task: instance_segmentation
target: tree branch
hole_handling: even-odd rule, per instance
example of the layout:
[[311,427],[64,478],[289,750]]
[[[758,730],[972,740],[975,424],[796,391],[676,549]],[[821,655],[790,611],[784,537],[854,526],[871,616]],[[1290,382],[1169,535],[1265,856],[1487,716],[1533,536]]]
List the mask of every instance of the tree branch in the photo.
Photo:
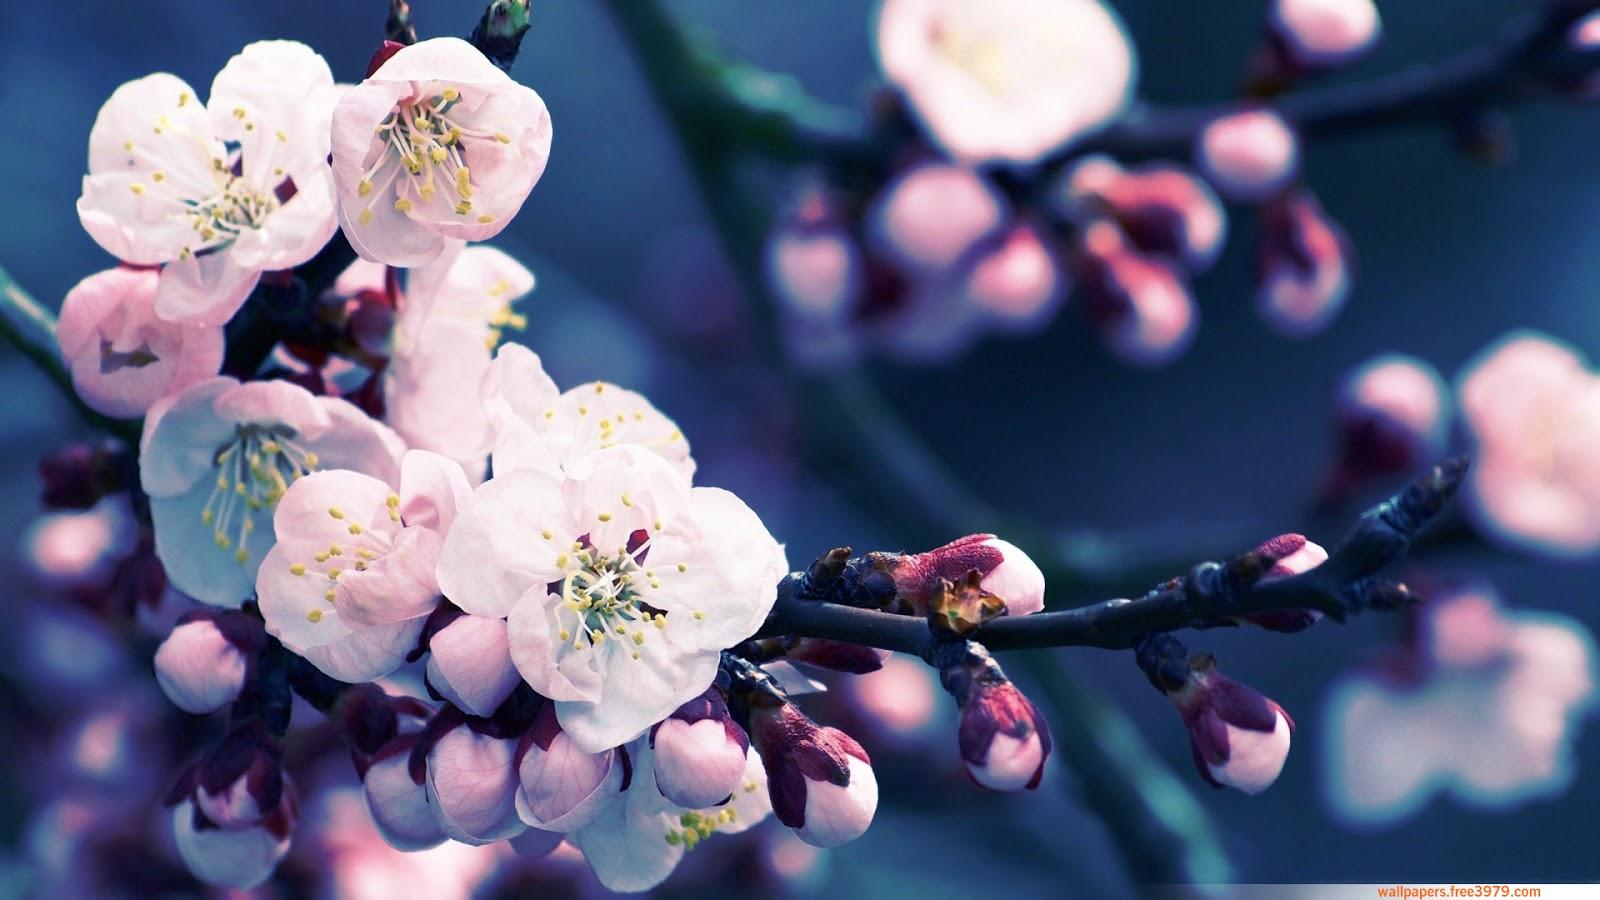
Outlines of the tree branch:
[[[1323,564],[1299,575],[1263,583],[1259,579],[1272,562],[1250,552],[1225,563],[1205,562],[1136,599],[1118,598],[1079,608],[990,621],[965,636],[995,650],[1075,646],[1128,649],[1142,636],[1154,632],[1235,625],[1242,615],[1276,610],[1315,609],[1337,620],[1367,608],[1393,609],[1419,600],[1401,583],[1375,577],[1377,572],[1401,558],[1421,531],[1439,514],[1459,486],[1468,466],[1464,457],[1443,462],[1390,499],[1369,510]],[[926,657],[940,639],[922,619],[830,602],[815,596],[806,573],[794,573],[780,584],[779,599],[757,637],[804,636],[860,644]]]
[[118,420],[107,417],[84,404],[75,391],[70,374],[61,359],[56,339],[56,317],[26,292],[4,269],[0,267],[0,334],[38,367],[68,398],[85,421],[91,425],[136,445],[139,439],[141,427],[138,421]]

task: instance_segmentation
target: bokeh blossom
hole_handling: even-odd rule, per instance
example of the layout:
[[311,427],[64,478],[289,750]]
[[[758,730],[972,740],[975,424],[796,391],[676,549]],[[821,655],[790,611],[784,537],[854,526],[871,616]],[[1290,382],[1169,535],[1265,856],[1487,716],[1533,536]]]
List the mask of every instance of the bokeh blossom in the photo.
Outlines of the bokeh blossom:
[[976,5],[956,0],[884,0],[877,15],[876,42],[877,57],[887,80],[903,93],[933,139],[955,158],[972,162],[995,160],[1028,164],[1098,129],[1119,114],[1131,95],[1138,65],[1128,37],[1114,12],[1098,0],[1012,0]]
[[1578,724],[1595,708],[1596,648],[1589,630],[1567,616],[1503,608],[1492,588],[1476,582],[1441,591],[1420,611],[1413,640],[1395,654],[1345,676],[1330,692],[1325,710],[1323,794],[1339,818],[1363,826],[1391,825],[1409,818],[1442,793],[1474,808],[1504,809],[1564,792],[1574,776],[1574,745]]
[[1473,440],[1477,457],[1471,474],[1468,509],[1475,523],[1491,538],[1506,545],[1544,555],[1585,556],[1600,548],[1600,456],[1593,451],[1600,436],[1600,381],[1582,355],[1569,345],[1537,332],[1520,331],[1509,334],[1467,363],[1457,381],[1457,397],[1465,425]]

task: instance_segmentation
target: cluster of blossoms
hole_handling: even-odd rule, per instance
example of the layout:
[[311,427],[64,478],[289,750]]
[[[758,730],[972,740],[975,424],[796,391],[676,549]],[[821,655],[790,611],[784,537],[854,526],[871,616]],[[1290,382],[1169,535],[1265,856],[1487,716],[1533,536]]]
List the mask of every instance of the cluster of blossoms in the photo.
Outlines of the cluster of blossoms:
[[[155,74],[119,87],[97,118],[79,212],[86,230],[122,264],[83,281],[64,302],[58,340],[81,398],[105,416],[143,419],[135,474],[122,453],[77,451],[47,462],[49,488],[78,507],[114,493],[135,540],[107,555],[128,569],[128,591],[150,608],[202,604],[171,625],[155,657],[156,681],[175,706],[196,716],[229,711],[226,737],[185,770],[168,797],[177,852],[200,880],[246,888],[267,880],[291,848],[302,797],[284,762],[291,690],[328,714],[350,746],[377,834],[398,850],[506,842],[528,857],[574,846],[606,887],[639,891],[662,881],[686,852],[714,834],[743,832],[772,813],[808,845],[832,848],[864,833],[878,802],[869,753],[845,732],[816,724],[789,699],[783,682],[808,683],[787,661],[862,673],[880,668],[887,653],[811,639],[747,644],[766,621],[789,569],[784,550],[746,503],[727,491],[694,484],[696,465],[680,428],[638,393],[601,381],[560,390],[531,350],[499,339],[525,322],[511,305],[534,288],[534,276],[503,252],[477,244],[508,224],[544,170],[552,132],[544,104],[466,41],[439,39],[381,49],[361,84],[339,85],[313,50],[286,40],[250,44],[218,74],[206,101],[176,76]],[[983,618],[1042,609],[1044,576],[1015,546],[982,534],[921,555],[879,557],[880,606],[927,617],[946,593],[979,599]],[[942,667],[961,711],[960,753],[975,782],[1000,791],[1036,787],[1051,746],[1043,719],[991,661]],[[913,225],[924,213],[896,207],[883,218]]]
[[1297,81],[1359,59],[1376,41],[1381,27],[1372,0],[1284,0],[1271,4],[1263,49],[1251,75],[1250,99],[1197,129],[1190,168],[1173,160],[1125,171],[1113,158],[1076,151],[1132,109],[1138,67],[1130,38],[1112,10],[1100,0],[1016,0],[977,7],[954,0],[892,0],[881,5],[875,43],[884,77],[900,100],[891,148],[869,173],[839,173],[839,183],[873,185],[870,192],[835,190],[809,179],[769,239],[768,278],[784,306],[791,347],[802,363],[839,366],[872,349],[915,363],[951,359],[991,330],[1026,332],[1043,328],[1075,287],[1085,314],[1115,358],[1139,367],[1165,365],[1182,355],[1192,341],[1199,318],[1188,279],[1211,267],[1228,234],[1223,201],[1257,208],[1261,225],[1256,252],[1259,314],[1274,332],[1292,339],[1318,334],[1332,322],[1350,292],[1352,251],[1342,231],[1300,181],[1299,138],[1290,123],[1262,103]]

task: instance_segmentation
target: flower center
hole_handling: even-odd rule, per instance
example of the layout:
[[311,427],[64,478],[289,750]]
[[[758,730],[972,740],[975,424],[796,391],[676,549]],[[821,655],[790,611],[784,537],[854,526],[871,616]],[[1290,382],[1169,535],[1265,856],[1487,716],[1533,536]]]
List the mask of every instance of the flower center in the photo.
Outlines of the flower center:
[[[460,112],[460,91],[446,85],[435,94],[401,104],[374,129],[387,148],[358,184],[358,196],[386,198],[389,185],[394,185],[394,208],[403,214],[441,199],[456,216],[467,217],[473,215],[473,180],[467,157],[469,141],[491,141],[509,145],[511,138],[503,133],[475,129],[464,122]],[[371,223],[371,204],[358,215],[360,224]],[[475,221],[483,225],[494,221],[494,215],[478,214]]]
[[216,450],[213,465],[217,472],[215,485],[201,513],[202,522],[213,527],[216,546],[223,551],[235,550],[235,559],[242,564],[249,560],[249,554],[244,545],[249,534],[255,530],[255,518],[258,512],[272,509],[293,481],[315,469],[318,463],[317,455],[295,442],[296,432],[285,426],[243,425],[237,427],[234,439]]
[[[664,630],[667,624],[666,614],[652,609],[641,598],[641,591],[660,587],[660,583],[653,570],[644,568],[642,561],[648,548],[648,538],[633,542],[633,549],[621,548],[613,555],[601,555],[585,539],[574,542],[571,554],[561,554],[576,561],[561,584],[562,602],[557,611],[560,639],[576,651],[602,646],[609,634],[632,641],[635,647],[644,646],[649,628]],[[639,658],[639,651],[633,650],[631,658]]]
[[[312,576],[325,579],[327,585],[322,598],[331,606],[336,605],[338,579],[348,568],[357,572],[366,572],[371,563],[386,554],[392,547],[390,535],[382,531],[367,528],[354,521],[349,521],[346,527],[351,539],[344,543],[336,542],[313,554],[311,561],[298,561],[290,563],[289,572],[298,577]],[[390,493],[385,500],[388,518],[398,525],[401,521],[398,494]],[[338,506],[330,506],[327,511],[330,518],[340,521],[346,520],[346,512]],[[320,610],[310,610],[305,617],[312,623],[320,622],[325,614]]]
[[937,22],[930,27],[930,36],[937,51],[951,63],[967,73],[991,94],[1000,95],[1011,93],[1017,81],[1013,66],[1008,63],[1005,50],[994,37],[945,22]]
[[214,161],[215,176],[220,190],[201,199],[185,199],[185,203],[189,208],[185,213],[200,243],[187,246],[181,252],[185,255],[229,243],[238,237],[241,231],[260,228],[267,217],[281,205],[277,191],[263,192],[254,189],[239,175],[228,169],[219,161]]

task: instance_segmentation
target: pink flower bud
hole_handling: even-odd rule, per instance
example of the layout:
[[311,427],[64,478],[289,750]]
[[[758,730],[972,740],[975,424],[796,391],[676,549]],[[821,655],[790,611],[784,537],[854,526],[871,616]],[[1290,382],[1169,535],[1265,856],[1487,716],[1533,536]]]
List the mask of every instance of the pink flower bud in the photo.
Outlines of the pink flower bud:
[[674,804],[687,809],[704,809],[725,801],[743,780],[749,743],[748,736],[732,718],[721,690],[713,686],[699,697],[681,706],[671,715],[653,728],[650,736],[657,785],[662,795]]
[[1135,366],[1157,367],[1169,364],[1182,355],[1192,343],[1196,327],[1196,309],[1181,272],[1171,263],[1135,253],[1115,223],[1100,220],[1084,230],[1078,266],[1086,309],[1108,350],[1122,362]]
[[1365,363],[1344,377],[1335,400],[1341,446],[1341,466],[1348,478],[1405,473],[1442,454],[1448,442],[1451,401],[1442,377],[1428,362],[1397,354],[1384,354]]
[[224,829],[212,822],[189,799],[178,803],[173,812],[174,835],[176,847],[186,866],[196,878],[207,884],[245,889],[254,888],[267,880],[288,851],[297,813],[296,805],[291,792],[285,791],[279,806],[257,824],[237,829]]
[[158,648],[154,658],[156,678],[165,695],[180,709],[193,714],[209,714],[233,702],[239,695],[246,677],[247,661],[243,652],[222,632],[213,616],[202,614],[176,626]]
[[1031,331],[1047,322],[1066,295],[1065,277],[1054,255],[1034,227],[1019,224],[987,244],[986,248],[973,264],[965,279],[964,290],[967,301],[987,312],[997,327],[1016,333]]
[[[1256,548],[1255,552],[1275,560],[1258,583],[1265,584],[1307,571],[1320,565],[1328,559],[1328,551],[1300,534],[1290,533],[1277,536]],[[1284,633],[1292,633],[1304,630],[1319,621],[1323,614],[1317,609],[1290,609],[1253,612],[1239,618],[1266,629]]]
[[860,248],[832,208],[829,199],[820,188],[808,188],[802,194],[791,218],[781,224],[769,237],[766,250],[766,272],[775,296],[795,314],[804,318],[838,321],[849,315],[860,299],[864,276]]
[[408,852],[426,849],[443,841],[446,837],[429,805],[425,786],[412,779],[407,762],[417,739],[416,734],[407,734],[389,741],[373,757],[363,778],[363,793],[372,819],[381,837],[395,849]]
[[447,731],[432,747],[427,756],[427,798],[441,828],[448,837],[468,844],[481,845],[512,837],[526,828],[518,816],[514,798],[517,785],[513,757],[518,742],[481,734],[464,724]]
[[958,582],[975,570],[981,574],[979,587],[1003,600],[1008,615],[1025,615],[1040,611],[1044,604],[1045,579],[1042,572],[1029,556],[1013,544],[989,534],[975,534],[966,536],[924,553],[904,556],[897,561],[894,577],[900,596],[919,611],[926,611],[927,605],[938,593],[941,581]]
[[1251,795],[1261,793],[1279,777],[1290,748],[1293,723],[1282,707],[1259,693],[1220,674],[1210,658],[1191,660],[1191,673],[1187,684],[1168,695],[1178,710],[1190,735],[1194,760],[1201,777],[1215,787],[1231,786]]
[[74,388],[88,406],[113,418],[133,418],[144,414],[157,400],[219,373],[225,346],[221,327],[165,322],[157,316],[155,304],[159,274],[153,269],[116,268],[100,272],[79,282],[63,300],[56,334],[62,356],[71,372]]
[[1224,245],[1227,232],[1226,214],[1214,190],[1183,168],[1166,164],[1155,164],[1128,171],[1106,156],[1093,156],[1080,161],[1067,176],[1065,201],[1073,217],[1110,216],[1141,252],[1169,257],[1194,273],[1211,267]]
[[1257,309],[1270,328],[1286,338],[1304,338],[1317,334],[1329,325],[1345,303],[1351,283],[1351,247],[1342,229],[1327,216],[1313,194],[1299,190],[1265,206],[1256,262],[1258,276]]
[[751,711],[752,737],[768,773],[769,794],[776,817],[810,845],[826,848],[839,846],[864,834],[871,822],[878,802],[878,786],[866,752],[856,741],[837,729],[819,726],[788,702]]
[[1239,202],[1260,202],[1286,187],[1295,175],[1298,165],[1298,142],[1290,127],[1277,113],[1264,109],[1249,109],[1220,117],[1207,125],[1200,134],[1196,151],[1196,161],[1203,174],[1225,198]]
[[536,716],[531,728],[518,745],[516,760],[518,787],[515,796],[516,809],[522,821],[531,827],[548,831],[571,832],[590,824],[605,808],[607,802],[626,789],[631,781],[631,761],[625,748],[615,748],[592,754],[577,747],[559,724],[554,703],[547,701]]
[[1373,0],[1275,0],[1269,14],[1270,25],[1290,57],[1299,64],[1312,67],[1329,67],[1349,62],[1363,54],[1375,44],[1381,31],[1381,22]]
[[485,717],[492,715],[522,680],[510,657],[506,619],[462,614],[428,639],[429,657],[426,669],[428,683],[455,706],[473,715]]
[[200,762],[193,772],[194,784],[191,796],[201,813],[221,829],[239,829],[256,825],[280,805],[288,786],[278,753],[266,745],[261,737],[252,730],[239,730],[231,733]]
[[958,736],[961,755],[973,780],[991,790],[1008,792],[1036,788],[1040,782],[1051,747],[1048,724],[1031,702],[1009,680],[995,681],[979,677],[974,682],[962,706]]
[[980,239],[1000,227],[1006,211],[998,192],[971,169],[944,163],[926,163],[907,170],[882,190],[869,213],[869,229],[875,244],[902,265],[913,271],[939,271],[951,269]]

